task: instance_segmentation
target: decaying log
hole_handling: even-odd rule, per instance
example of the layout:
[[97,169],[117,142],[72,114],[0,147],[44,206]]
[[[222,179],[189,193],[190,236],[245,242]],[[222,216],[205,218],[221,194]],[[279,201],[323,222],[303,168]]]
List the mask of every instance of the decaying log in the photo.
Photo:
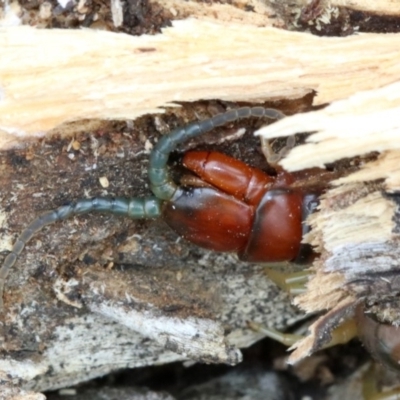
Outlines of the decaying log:
[[[311,220],[313,231],[307,239],[322,252],[307,294],[296,300],[306,310],[333,309],[358,297],[363,286],[348,285],[364,266],[367,253],[370,262],[392,272],[397,269],[396,198],[385,195],[399,190],[398,155],[394,149],[398,125],[397,83],[400,79],[400,37],[396,34],[363,34],[338,38],[325,38],[273,28],[257,14],[251,17],[237,11],[223,22],[200,18],[178,21],[158,35],[134,37],[125,34],[88,30],[41,30],[25,26],[0,29],[0,149],[10,149],[1,154],[0,221],[5,232],[1,239],[0,248],[7,251],[18,232],[39,212],[83,196],[140,196],[145,195],[147,158],[157,130],[163,133],[189,120],[187,115],[177,117],[165,109],[187,102],[214,99],[244,102],[298,99],[316,91],[315,106],[334,102],[323,110],[288,118],[270,128],[276,136],[305,131],[320,131],[304,145],[295,149],[283,163],[290,170],[321,164],[374,151],[383,152],[356,173],[337,182],[321,202],[320,211]],[[211,254],[179,241],[161,222],[133,222],[105,216],[80,217],[46,229],[27,248],[7,281],[6,310],[1,331],[2,358],[0,368],[5,377],[27,389],[42,390],[66,386],[118,369],[186,359],[232,363],[240,361],[239,347],[248,345],[260,336],[244,328],[249,319],[280,329],[296,321],[299,315],[284,302],[287,297],[268,282],[261,268],[240,264],[234,257]],[[316,343],[310,341],[293,356],[304,356]],[[161,117],[136,119],[145,114],[167,113]],[[103,120],[131,120],[135,123],[108,123]],[[174,7],[179,3],[163,1],[165,7]],[[362,275],[371,284],[368,267]],[[111,187],[100,185],[105,176]],[[45,137],[41,144],[31,139]]]

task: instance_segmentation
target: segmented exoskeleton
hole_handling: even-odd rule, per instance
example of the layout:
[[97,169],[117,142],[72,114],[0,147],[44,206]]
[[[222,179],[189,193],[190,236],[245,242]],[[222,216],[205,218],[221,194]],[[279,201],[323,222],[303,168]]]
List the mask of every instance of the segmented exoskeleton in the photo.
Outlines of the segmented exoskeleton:
[[96,212],[108,213],[125,216],[136,219],[151,218],[158,218],[161,214],[161,206],[163,201],[172,201],[181,194],[182,190],[170,177],[167,165],[170,154],[179,145],[190,139],[201,135],[217,127],[243,118],[254,117],[267,117],[273,119],[282,119],[285,115],[278,110],[261,107],[245,107],[231,110],[199,122],[195,122],[183,127],[175,129],[169,134],[161,138],[151,153],[148,173],[152,191],[155,196],[146,198],[106,198],[98,197],[91,199],[82,199],[60,207],[54,210],[46,212],[29,224],[17,239],[10,252],[5,259],[0,270],[0,311],[3,307],[3,294],[5,281],[10,270],[14,265],[28,241],[39,231],[44,227],[55,222],[66,219],[74,215]]

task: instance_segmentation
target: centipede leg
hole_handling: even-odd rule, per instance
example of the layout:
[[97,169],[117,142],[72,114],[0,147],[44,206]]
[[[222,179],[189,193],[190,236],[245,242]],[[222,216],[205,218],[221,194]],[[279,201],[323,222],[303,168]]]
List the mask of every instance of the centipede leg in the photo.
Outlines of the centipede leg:
[[[283,333],[275,329],[263,326],[254,322],[248,322],[248,326],[252,329],[259,332],[263,333],[265,336],[277,341],[286,346],[293,346],[299,341],[305,338],[305,336],[301,335],[287,333]],[[332,347],[338,344],[344,344],[348,342],[352,339],[357,336],[357,329],[355,321],[352,318],[343,322],[340,326],[333,330],[331,336],[331,340],[321,349]]]

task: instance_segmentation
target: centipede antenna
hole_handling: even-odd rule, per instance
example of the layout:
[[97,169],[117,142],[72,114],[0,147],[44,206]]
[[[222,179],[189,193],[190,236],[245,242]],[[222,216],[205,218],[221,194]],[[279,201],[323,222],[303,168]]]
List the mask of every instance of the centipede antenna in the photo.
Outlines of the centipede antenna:
[[265,117],[273,119],[281,119],[285,117],[283,113],[275,109],[260,107],[242,107],[244,108],[234,109],[202,121],[193,123],[181,128],[177,128],[167,135],[162,137],[154,148],[150,156],[150,159],[148,172],[151,189],[156,197],[165,200],[172,200],[179,192],[179,187],[175,184],[170,176],[167,164],[171,152],[175,150],[177,146],[191,139],[210,131],[216,127],[244,118],[255,117]]
[[0,269],[0,312],[3,307],[3,293],[5,281],[11,268],[13,267],[24,248],[31,238],[43,228],[48,225],[68,218],[74,215],[78,215],[93,212],[104,212],[112,214],[128,216],[135,219],[159,217],[161,212],[161,201],[153,196],[148,198],[101,198],[85,199],[79,200],[69,205],[62,206],[54,210],[46,212],[30,223],[23,231],[17,239],[10,252],[6,257]]

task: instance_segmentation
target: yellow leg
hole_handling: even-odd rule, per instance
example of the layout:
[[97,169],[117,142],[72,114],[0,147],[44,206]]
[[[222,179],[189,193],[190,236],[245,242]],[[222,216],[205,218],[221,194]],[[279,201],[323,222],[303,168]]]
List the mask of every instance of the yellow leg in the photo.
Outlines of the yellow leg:
[[388,391],[382,392],[379,391],[376,384],[376,366],[372,364],[363,377],[363,384],[362,393],[365,400],[400,400],[400,388],[393,389]]
[[[306,284],[309,278],[312,273],[308,271],[292,272],[283,272],[268,266],[265,270],[266,275],[280,288],[290,294],[295,295],[303,293],[306,289]],[[363,384],[362,395],[365,400],[400,400],[400,387],[383,392],[379,391],[377,387],[376,376],[376,371],[372,366],[363,377]],[[345,321],[331,332],[331,340],[322,348],[325,349],[340,344],[345,344],[358,335],[357,327],[354,319],[350,319]],[[300,335],[283,333],[274,329],[263,326],[254,322],[248,322],[249,327],[254,330],[262,333],[266,336],[286,346],[291,346],[306,337]]]
[[251,321],[249,321],[248,326],[255,331],[265,334],[265,336],[270,338],[286,346],[291,346],[298,341],[304,338],[302,335],[299,335],[283,333],[274,329],[266,327]]
[[[303,271],[291,273],[282,272],[276,269],[270,267],[265,269],[266,274],[278,287],[292,295],[296,295],[304,292],[306,288],[305,286],[311,274],[309,271]],[[377,387],[376,380],[376,371],[371,367],[367,372],[363,378],[363,388],[362,392],[364,400],[400,400],[400,388],[396,388],[385,392],[380,392]],[[350,319],[345,321],[338,327],[332,331],[331,340],[323,348],[327,348],[332,347],[338,344],[345,344],[358,335],[357,327],[354,319]],[[263,333],[265,336],[277,341],[286,346],[291,346],[305,337],[301,335],[283,333],[274,329],[263,326],[253,322],[247,323],[251,329]]]
[[269,268],[265,268],[265,273],[278,287],[292,295],[304,293],[306,289],[305,286],[310,276],[310,272],[306,270],[304,271],[288,273],[279,271],[275,269]]
[[[289,273],[279,271],[271,268],[266,268],[265,271],[266,275],[279,287],[290,294],[295,295],[302,293],[306,290],[305,286],[311,274],[308,270]],[[332,331],[330,342],[325,345],[324,348],[332,347],[337,344],[342,344],[346,343],[358,335],[355,320],[351,319],[343,322],[342,324]],[[298,341],[304,338],[303,336],[290,334],[285,334],[270,328],[265,328],[253,323],[249,324],[251,328],[262,332],[267,336],[285,345],[291,346]]]
[[[400,400],[400,388],[398,388],[383,392],[379,391],[376,384],[376,373],[375,369],[372,365],[364,375],[363,380],[363,387],[362,392],[364,400]],[[353,338],[357,336],[357,329],[355,321],[352,319],[344,322],[332,332],[331,341],[322,348],[327,348],[332,347],[338,344],[342,344],[346,343]],[[305,337],[301,335],[283,333],[274,329],[265,327],[259,324],[252,322],[248,322],[249,327],[254,330],[263,333],[265,336],[277,341],[286,346],[291,346]]]
[[[281,289],[293,295],[305,292],[305,285],[308,280],[310,274],[308,271],[292,272],[283,272],[268,266],[264,271],[269,278]],[[266,336],[286,346],[291,346],[298,341],[305,338],[301,335],[283,333],[272,328],[266,327],[251,321],[248,321],[248,326],[255,331],[261,332]]]
[[343,344],[347,343],[358,335],[357,327],[354,319],[350,319],[345,321],[340,325],[332,331],[331,339],[323,348],[323,349],[327,348],[332,347],[338,344]]
[[[348,342],[353,338],[357,336],[357,328],[354,320],[351,319],[344,322],[338,327],[332,331],[331,340],[322,348],[328,348],[334,346],[338,344],[343,344]],[[274,329],[263,326],[254,322],[248,322],[249,327],[254,330],[265,334],[265,336],[275,340],[286,346],[291,346],[300,340],[304,339],[304,335],[300,335],[283,333]]]

